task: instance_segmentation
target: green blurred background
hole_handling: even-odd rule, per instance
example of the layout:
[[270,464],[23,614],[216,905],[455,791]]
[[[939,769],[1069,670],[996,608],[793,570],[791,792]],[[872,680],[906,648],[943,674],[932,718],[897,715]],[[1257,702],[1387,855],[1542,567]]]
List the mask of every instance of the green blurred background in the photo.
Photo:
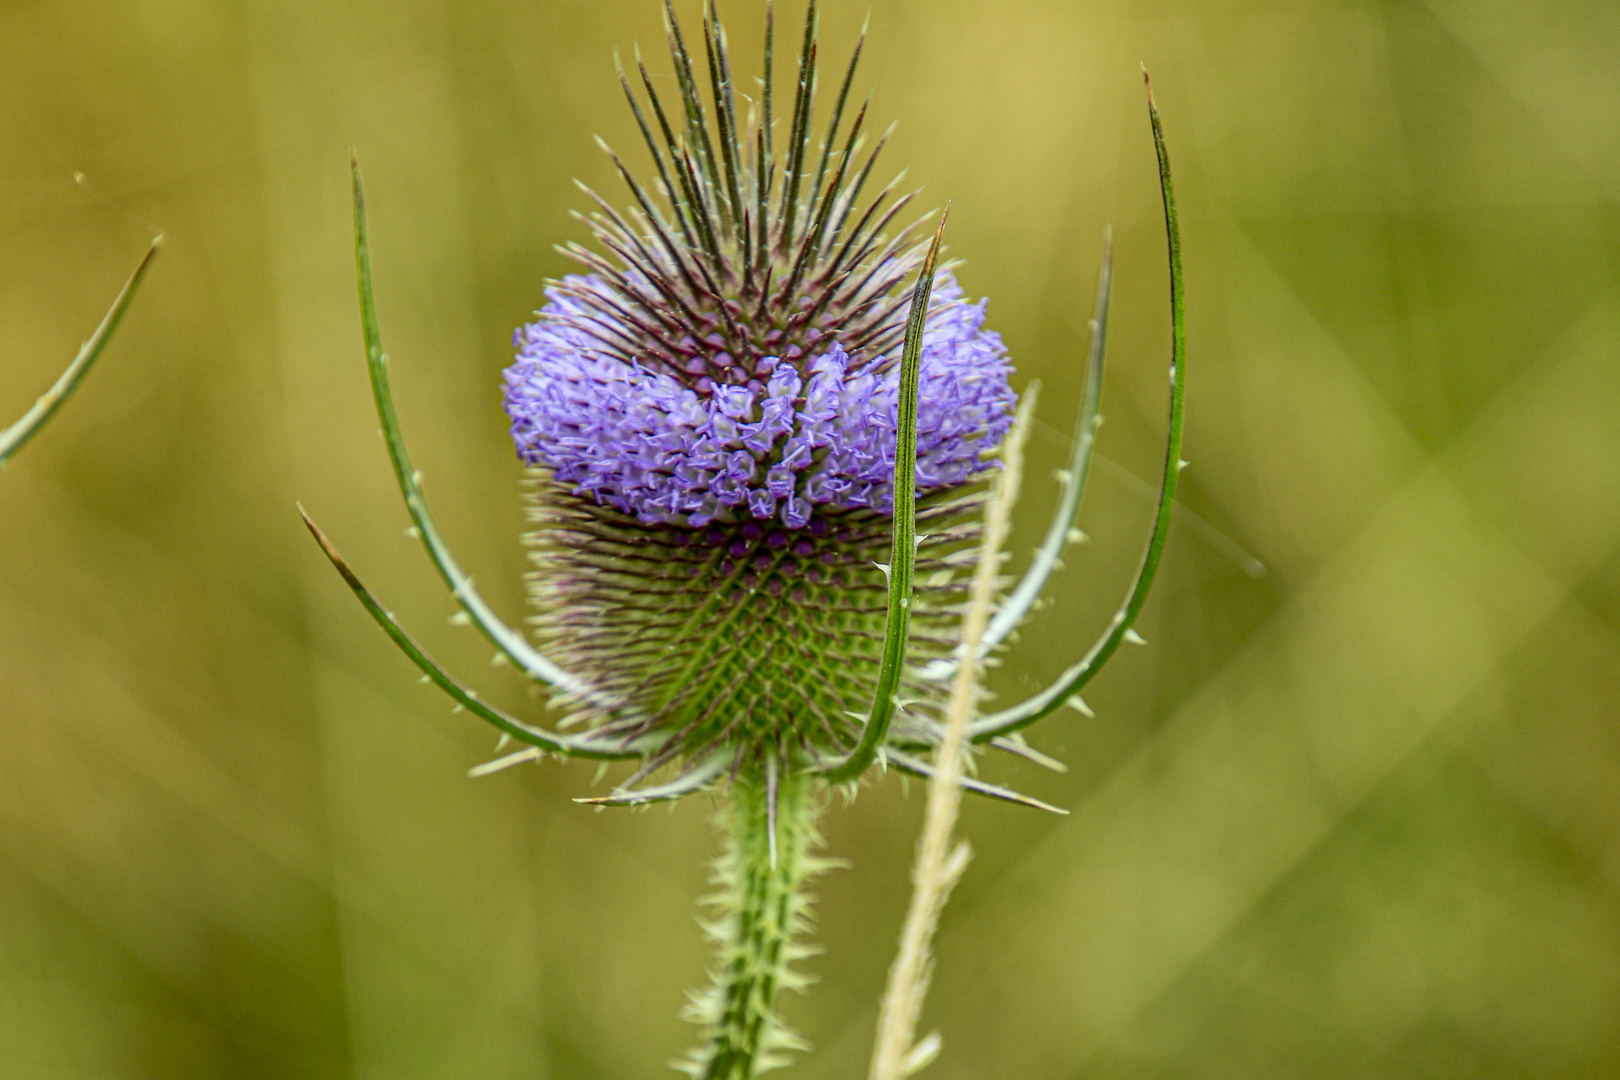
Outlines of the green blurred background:
[[[1065,711],[1032,736],[1074,766],[1066,776],[998,760],[985,773],[1074,810],[1067,819],[975,801],[964,824],[979,854],[946,917],[925,1028],[945,1033],[937,1078],[1610,1077],[1620,1068],[1620,305],[1620,9],[1605,0],[996,0],[873,0],[867,57],[879,120],[902,119],[889,159],[953,210],[950,244],[1021,368],[1046,386],[1016,538],[1021,553],[1039,536],[1068,443],[1101,232],[1112,221],[1120,244],[1103,450],[1079,550],[993,681],[1005,699],[1038,686],[1084,647],[1124,590],[1151,513],[1145,490],[1162,436],[1167,335],[1162,236],[1138,60],[1153,70],[1183,199],[1190,304],[1190,415],[1183,518],[1142,630],[1152,645],[1123,654],[1088,693],[1096,720]],[[713,845],[706,798],[647,813],[587,811],[569,800],[597,790],[591,765],[526,767],[474,782],[464,770],[492,756],[493,734],[417,681],[303,534],[293,504],[302,501],[430,649],[507,707],[542,710],[465,628],[405,527],[365,385],[352,277],[347,166],[352,144],[367,168],[380,307],[406,430],[447,536],[500,612],[522,616],[519,477],[497,398],[511,333],[566,265],[551,244],[580,237],[573,177],[617,192],[591,134],[632,150],[635,133],[612,76],[612,49],[660,43],[656,0],[407,3],[13,0],[0,14],[0,417],[22,412],[88,334],[157,227],[171,240],[103,364],[61,418],[0,476],[0,1076],[34,1078],[609,1078],[654,1076],[692,1037],[676,1010],[707,962],[693,914]],[[819,985],[786,1011],[818,1049],[784,1076],[863,1076],[878,994],[901,917],[921,792],[891,777],[828,815],[829,850],[852,864],[821,880]],[[827,54],[846,55],[866,6],[832,0],[824,21]],[[742,72],[755,73],[759,4],[726,5]]]

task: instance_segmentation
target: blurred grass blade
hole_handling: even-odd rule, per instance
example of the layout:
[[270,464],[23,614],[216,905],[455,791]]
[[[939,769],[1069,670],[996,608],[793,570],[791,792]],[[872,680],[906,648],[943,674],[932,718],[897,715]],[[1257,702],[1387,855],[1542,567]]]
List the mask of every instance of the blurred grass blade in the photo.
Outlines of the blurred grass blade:
[[611,707],[617,703],[603,700],[598,692],[539,653],[517,632],[508,627],[483,600],[455,560],[440,535],[425,502],[418,473],[412,467],[397,418],[380,333],[373,292],[363,188],[357,158],[351,158],[358,289],[369,374],[379,418],[394,471],[412,521],[432,561],[461,608],[491,643],[532,679]]
[[165,238],[161,233],[155,239],[131,276],[126,282],[100,324],[73,361],[63,372],[52,387],[17,421],[0,433],[0,466],[24,445],[53,417],[75,390],[97,360],[124,316],[136,291]]
[[920,270],[908,318],[900,373],[893,489],[892,541],[888,580],[889,589],[885,641],[874,698],[860,742],[845,760],[825,770],[829,780],[836,782],[856,779],[870,766],[886,736],[895,706],[895,697],[904,663],[909,630],[912,583],[916,553],[915,488],[918,398],[922,341],[937,258],[950,209],[947,205]]
[[531,726],[483,703],[428,657],[414,641],[369,592],[330,541],[300,506],[299,511],[306,526],[329,559],[372,617],[421,672],[450,696],[456,703],[515,739],[548,751],[565,755],[610,760],[638,757],[638,752],[622,748],[606,749],[592,746],[586,738],[560,735]]
[[1170,268],[1170,296],[1172,331],[1169,418],[1164,464],[1154,525],[1133,586],[1108,629],[1082,659],[1045,690],[1013,708],[982,718],[970,727],[972,740],[980,743],[1035,722],[1061,707],[1099,672],[1128,636],[1145,602],[1161,560],[1172,517],[1175,492],[1180,472],[1183,428],[1185,355],[1184,285],[1179,228],[1168,157],[1160,117],[1144,70],[1150,120],[1158,162]]

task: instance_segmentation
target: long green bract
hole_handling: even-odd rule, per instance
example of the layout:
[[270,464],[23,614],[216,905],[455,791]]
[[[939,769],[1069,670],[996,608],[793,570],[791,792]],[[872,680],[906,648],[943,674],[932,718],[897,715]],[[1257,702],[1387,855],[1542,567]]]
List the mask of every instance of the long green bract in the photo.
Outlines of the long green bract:
[[379,418],[397,481],[415,528],[432,561],[463,611],[496,648],[530,677],[558,689],[586,698],[599,697],[589,686],[539,653],[495,614],[474,588],[472,581],[460,569],[438,531],[425,502],[418,473],[412,467],[397,418],[380,333],[373,292],[363,188],[357,160],[352,160],[356,261],[360,309],[370,379]]
[[895,697],[904,664],[911,612],[912,584],[916,552],[915,516],[916,512],[915,485],[918,398],[922,340],[938,254],[949,211],[947,205],[919,273],[908,318],[901,366],[893,486],[893,537],[888,575],[889,589],[884,647],[874,698],[862,736],[855,750],[843,761],[825,770],[828,779],[834,782],[856,779],[870,766],[884,740],[896,706]]
[[46,393],[19,419],[0,433],[0,465],[2,465],[37,433],[53,417],[75,390],[99,357],[124,316],[139,286],[164,239],[161,234],[155,239],[131,276],[126,282],[96,330],[84,344],[75,358]]
[[1027,726],[1059,709],[1096,675],[1124,642],[1146,600],[1163,553],[1171,521],[1176,487],[1182,462],[1180,458],[1183,430],[1185,355],[1184,285],[1179,228],[1168,157],[1161,121],[1148,84],[1148,106],[1158,164],[1165,221],[1170,272],[1170,296],[1172,331],[1169,420],[1164,464],[1154,526],[1133,586],[1106,632],[1081,659],[1048,688],[1019,705],[975,722],[970,729],[972,741],[982,743],[993,737]]
[[538,729],[485,704],[448,674],[422,650],[398,623],[380,604],[359,579],[331,542],[300,507],[304,522],[326,555],[371,616],[420,671],[450,696],[456,703],[515,739],[554,753],[605,760],[616,760],[642,756],[642,750],[618,749],[602,749],[590,746],[584,739],[566,736]]

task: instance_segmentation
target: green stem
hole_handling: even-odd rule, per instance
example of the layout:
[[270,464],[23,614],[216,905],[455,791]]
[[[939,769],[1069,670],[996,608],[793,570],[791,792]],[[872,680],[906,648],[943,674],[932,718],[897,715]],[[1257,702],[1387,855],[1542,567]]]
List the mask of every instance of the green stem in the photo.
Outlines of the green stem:
[[705,1027],[704,1042],[681,1067],[696,1080],[750,1080],[768,1069],[785,1063],[785,1052],[804,1049],[804,1043],[782,1023],[774,1008],[782,989],[802,989],[806,980],[790,966],[810,951],[793,940],[808,927],[810,898],[801,890],[808,879],[826,865],[811,853],[822,842],[815,824],[820,812],[810,777],[789,777],[782,780],[776,793],[774,857],[770,826],[769,797],[763,778],[740,778],[733,788],[731,804],[722,814],[729,833],[726,851],[716,863],[714,882],[719,888],[710,899],[720,917],[708,927],[720,954],[711,987],[696,997],[688,1016]]

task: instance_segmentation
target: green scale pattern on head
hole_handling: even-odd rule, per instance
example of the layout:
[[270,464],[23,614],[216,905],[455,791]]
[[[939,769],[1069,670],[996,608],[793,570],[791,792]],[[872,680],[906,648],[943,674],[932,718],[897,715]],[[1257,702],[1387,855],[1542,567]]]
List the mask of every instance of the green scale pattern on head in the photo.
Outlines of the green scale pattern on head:
[[[590,699],[565,698],[570,722],[631,742],[655,734],[662,750],[647,762],[648,771],[678,756],[691,760],[729,749],[732,768],[756,771],[770,754],[788,772],[847,751],[857,741],[872,695],[884,639],[891,518],[865,510],[818,518],[808,529],[788,530],[767,522],[714,523],[702,528],[650,527],[538,474],[534,479],[529,515],[538,528],[524,538],[534,567],[527,580],[538,614],[530,620],[541,646],[599,692]],[[901,687],[909,701],[892,734],[903,741],[927,741],[908,725],[937,717],[945,686],[919,676],[921,666],[950,653],[979,531],[980,495],[956,491],[925,497],[919,507],[918,585],[913,600],[910,665]]]

